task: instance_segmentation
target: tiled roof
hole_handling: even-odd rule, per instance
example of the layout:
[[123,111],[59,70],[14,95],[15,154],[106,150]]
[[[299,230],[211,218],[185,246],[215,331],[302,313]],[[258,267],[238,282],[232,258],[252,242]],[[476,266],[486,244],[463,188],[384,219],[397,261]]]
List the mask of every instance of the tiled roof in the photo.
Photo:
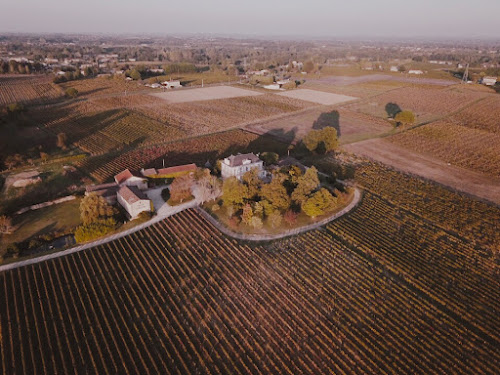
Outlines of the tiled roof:
[[90,185],[86,186],[86,192],[94,192],[102,190],[108,190],[114,188],[118,188],[118,186],[115,181],[114,183],[109,183],[97,185]]
[[229,166],[231,167],[235,167],[243,165],[244,160],[250,160],[251,163],[255,163],[259,161],[260,161],[259,157],[256,155],[252,153],[246,153],[248,154],[244,154],[232,155],[226,158],[229,162]]
[[147,177],[148,176],[156,175],[157,174],[157,170],[154,168],[150,168],[148,169],[142,170],[142,172],[141,172],[143,176]]
[[132,204],[137,202],[141,200],[148,200],[149,198],[140,190],[137,187],[133,186],[124,186],[119,189],[118,193],[127,203]]
[[124,182],[133,176],[133,174],[128,170],[130,169],[126,169],[115,176],[114,178],[116,182],[116,183],[120,184]]
[[195,171],[197,167],[196,164],[192,163],[193,164],[189,164],[171,167],[160,169],[158,170],[158,174],[161,175],[166,175],[184,172],[188,172]]

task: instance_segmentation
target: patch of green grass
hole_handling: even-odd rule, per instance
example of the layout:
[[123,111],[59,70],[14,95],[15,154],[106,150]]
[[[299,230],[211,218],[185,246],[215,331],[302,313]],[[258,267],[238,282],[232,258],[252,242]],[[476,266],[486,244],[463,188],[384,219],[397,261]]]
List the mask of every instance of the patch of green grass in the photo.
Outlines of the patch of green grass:
[[3,235],[0,241],[0,248],[6,247],[9,243],[26,241],[39,236],[56,232],[59,233],[66,233],[70,232],[80,224],[80,211],[79,213],[80,198],[75,200],[54,205],[34,211],[29,211],[23,214],[13,216],[13,225],[17,228],[14,233],[7,235]]

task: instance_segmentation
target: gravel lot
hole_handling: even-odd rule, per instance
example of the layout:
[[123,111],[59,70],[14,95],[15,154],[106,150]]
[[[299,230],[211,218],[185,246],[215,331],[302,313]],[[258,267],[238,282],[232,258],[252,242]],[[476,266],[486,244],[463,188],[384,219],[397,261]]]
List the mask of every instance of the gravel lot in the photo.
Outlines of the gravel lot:
[[255,91],[247,90],[230,86],[214,86],[214,87],[187,89],[175,89],[170,91],[151,94],[152,95],[160,98],[172,103],[184,103],[189,102],[231,98],[262,95],[263,94]]

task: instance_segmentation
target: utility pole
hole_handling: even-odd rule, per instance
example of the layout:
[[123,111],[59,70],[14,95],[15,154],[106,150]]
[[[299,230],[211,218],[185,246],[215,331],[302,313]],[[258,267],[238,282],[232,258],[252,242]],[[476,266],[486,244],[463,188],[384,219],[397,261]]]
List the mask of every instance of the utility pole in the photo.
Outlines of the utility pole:
[[469,68],[469,63],[467,63],[465,71],[463,76],[462,79],[461,83],[463,84],[468,82]]

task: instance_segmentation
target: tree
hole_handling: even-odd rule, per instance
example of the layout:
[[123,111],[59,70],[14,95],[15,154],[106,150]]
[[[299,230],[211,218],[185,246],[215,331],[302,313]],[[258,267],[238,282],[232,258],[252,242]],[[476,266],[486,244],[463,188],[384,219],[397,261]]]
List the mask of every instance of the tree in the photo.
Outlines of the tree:
[[406,110],[398,113],[394,118],[397,124],[400,125],[400,124],[405,125],[411,124],[415,122],[415,116],[413,112]]
[[279,155],[277,153],[273,152],[264,152],[260,154],[260,158],[264,161],[265,165],[268,165],[277,164],[277,163],[279,159]]
[[256,168],[252,168],[251,170],[247,172],[242,176],[242,180],[245,185],[247,186],[248,190],[248,199],[255,199],[259,194],[262,185],[262,181],[259,176],[259,170]]
[[91,193],[83,198],[80,204],[80,212],[81,218],[83,225],[89,225],[93,223],[113,217],[115,213],[115,211],[112,206],[109,205],[103,197],[98,195],[94,193]]
[[138,70],[134,69],[130,71],[128,75],[130,75],[128,76],[134,80],[141,80],[141,74]]
[[304,212],[307,215],[313,218],[315,217],[331,211],[336,207],[337,199],[327,190],[323,188],[318,191],[310,196],[303,205],[302,208]]
[[79,92],[78,91],[76,88],[71,87],[67,89],[65,93],[67,97],[74,98],[76,98],[77,97]]
[[170,193],[172,202],[177,202],[181,203],[185,200],[189,199],[192,195],[192,188],[194,180],[192,176],[188,175],[183,175],[174,179],[174,180],[170,186]]
[[404,72],[406,71],[406,67],[404,65],[400,65],[399,67],[398,65],[398,71],[400,72]]
[[314,166],[307,169],[304,175],[298,177],[297,181],[297,185],[291,195],[292,200],[302,207],[303,204],[309,195],[318,187],[320,183],[317,170]]
[[325,144],[321,147],[324,147],[325,152],[334,151],[338,146],[338,141],[337,132],[335,128],[331,127],[326,127],[320,130],[312,130],[303,138],[303,142],[307,149],[311,152],[317,150],[319,144],[321,143]]
[[219,197],[222,193],[222,188],[220,180],[215,176],[208,174],[209,175],[204,175],[197,180],[193,190],[194,195],[203,203],[207,201],[214,200]]
[[313,62],[309,60],[304,63],[303,70],[307,72],[308,73],[310,73],[314,71],[315,67]]
[[268,216],[267,220],[270,226],[275,229],[281,226],[282,221],[283,217],[279,211],[274,211]]
[[243,208],[243,211],[241,217],[243,223],[249,225],[253,217],[253,211],[251,205],[247,203]]
[[297,220],[298,214],[291,210],[289,210],[284,214],[283,219],[289,226],[293,226],[296,222]]
[[0,233],[4,234],[8,234],[12,232],[13,228],[12,224],[12,220],[11,218],[4,215],[3,215],[1,216],[0,217]]
[[261,196],[271,204],[275,208],[273,209],[283,210],[287,209],[290,205],[290,198],[287,193],[286,189],[283,184],[283,179],[278,176],[274,176],[271,182],[262,186],[261,191]]
[[67,135],[64,133],[62,132],[57,135],[57,146],[63,150],[65,150],[67,147],[66,143],[67,141]]
[[255,229],[261,229],[263,226],[263,222],[261,218],[256,216],[253,216],[250,221],[249,224],[249,225]]
[[231,177],[224,180],[223,185],[223,191],[222,198],[225,206],[229,206],[233,205],[239,207],[241,207],[246,199],[248,198],[248,187],[242,183],[235,177]]

